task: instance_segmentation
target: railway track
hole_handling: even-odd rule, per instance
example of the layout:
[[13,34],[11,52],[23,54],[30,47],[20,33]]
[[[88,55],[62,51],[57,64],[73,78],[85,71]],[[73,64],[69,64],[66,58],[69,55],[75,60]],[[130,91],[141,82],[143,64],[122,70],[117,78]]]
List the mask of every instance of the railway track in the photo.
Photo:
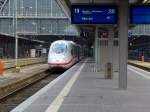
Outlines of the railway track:
[[[45,63],[47,59],[48,58],[29,58],[25,59],[18,59],[18,63],[21,67],[25,66],[32,65],[40,63]],[[8,69],[15,68],[15,60],[11,60],[7,61],[3,61],[4,65],[4,69],[7,70]]]
[[20,90],[18,90],[7,96],[2,99],[0,99],[0,112],[9,112],[14,108],[27,99],[39,90],[49,83],[65,71],[58,71],[57,74],[55,70],[55,72],[53,71],[47,71],[41,74],[45,75],[46,76],[32,83],[31,84],[19,89]]

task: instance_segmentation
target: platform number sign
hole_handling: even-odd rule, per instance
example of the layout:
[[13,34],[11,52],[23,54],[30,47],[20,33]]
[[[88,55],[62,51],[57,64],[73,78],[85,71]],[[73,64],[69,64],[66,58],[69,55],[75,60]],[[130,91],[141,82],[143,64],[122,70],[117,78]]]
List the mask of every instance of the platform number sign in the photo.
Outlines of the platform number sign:
[[109,9],[108,12],[108,14],[115,14],[116,13],[115,9]]
[[75,14],[79,14],[80,13],[80,9],[79,8],[75,8],[74,11]]

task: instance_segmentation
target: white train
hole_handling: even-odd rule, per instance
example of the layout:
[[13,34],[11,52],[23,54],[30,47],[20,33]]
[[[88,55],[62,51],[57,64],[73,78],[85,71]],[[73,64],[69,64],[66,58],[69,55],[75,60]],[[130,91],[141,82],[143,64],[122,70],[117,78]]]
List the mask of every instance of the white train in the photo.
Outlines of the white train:
[[72,41],[62,40],[58,40],[54,42],[53,42],[50,47],[48,57],[48,64],[50,68],[62,68],[66,69],[70,67],[77,62],[82,59],[84,54],[82,49],[81,46],[78,45]]

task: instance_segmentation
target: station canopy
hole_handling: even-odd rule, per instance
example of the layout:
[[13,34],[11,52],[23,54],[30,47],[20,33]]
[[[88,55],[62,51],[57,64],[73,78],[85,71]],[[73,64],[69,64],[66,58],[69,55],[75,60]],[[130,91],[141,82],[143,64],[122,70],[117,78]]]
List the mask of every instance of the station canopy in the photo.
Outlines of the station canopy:
[[[71,11],[72,7],[70,6],[77,5],[91,5],[95,4],[104,5],[110,5],[114,4],[112,5],[117,5],[119,0],[56,0],[61,4],[62,4],[66,11],[70,17],[71,19]],[[95,26],[96,25],[86,24],[87,25],[80,24],[81,20],[80,22],[79,19],[75,19],[79,21],[76,22],[79,22],[79,24],[76,24],[83,33],[81,34],[86,34],[87,31],[89,33],[89,37],[88,37],[91,42],[93,41],[89,38],[92,38],[94,36]],[[130,5],[143,4],[149,4],[150,2],[150,0],[129,0]],[[99,26],[104,27],[105,27],[106,23],[105,25],[100,24],[102,25]],[[78,18],[78,16],[76,17]]]

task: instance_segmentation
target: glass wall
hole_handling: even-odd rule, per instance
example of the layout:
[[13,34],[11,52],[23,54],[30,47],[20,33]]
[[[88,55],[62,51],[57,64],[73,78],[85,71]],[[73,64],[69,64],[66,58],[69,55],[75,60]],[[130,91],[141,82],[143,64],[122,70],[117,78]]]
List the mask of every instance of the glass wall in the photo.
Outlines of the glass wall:
[[140,35],[138,36],[143,35],[150,35],[150,25],[136,25],[136,26],[129,30],[132,34],[133,35]]
[[[13,34],[13,25],[13,20],[15,16],[12,15],[17,14],[17,32],[20,33],[25,33],[42,34],[69,35],[79,35],[79,34],[76,28],[72,25],[71,24],[69,20],[64,13],[60,7],[57,3],[56,0],[7,0],[7,2],[2,9],[0,13],[0,33]],[[15,8],[14,1],[17,1],[17,13],[13,13],[15,12],[14,6]],[[69,29],[72,28],[71,30]]]

